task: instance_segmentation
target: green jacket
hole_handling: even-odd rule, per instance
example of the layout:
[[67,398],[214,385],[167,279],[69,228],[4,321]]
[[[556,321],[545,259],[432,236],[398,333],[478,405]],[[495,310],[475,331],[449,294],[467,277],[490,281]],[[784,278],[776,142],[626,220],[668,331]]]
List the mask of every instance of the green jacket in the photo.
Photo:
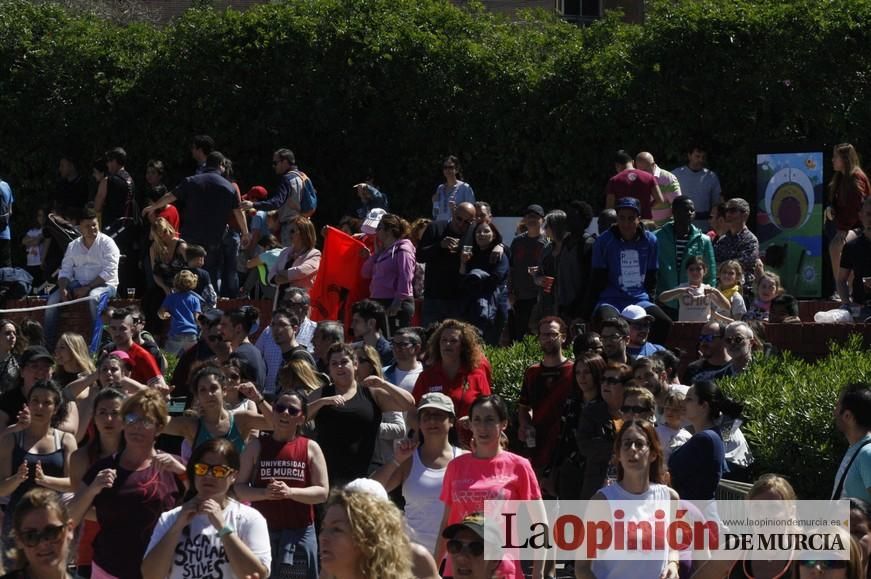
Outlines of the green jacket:
[[[657,296],[664,291],[672,289],[687,281],[687,273],[685,267],[681,267],[679,272],[676,261],[674,226],[673,222],[669,222],[655,232],[658,248],[658,258],[659,268],[657,282]],[[716,262],[713,246],[709,237],[695,226],[691,224],[689,238],[684,257],[684,263],[689,256],[698,255],[702,257],[707,265],[707,273],[705,283],[716,286]],[[665,305],[677,309],[678,305],[677,300],[673,300]]]

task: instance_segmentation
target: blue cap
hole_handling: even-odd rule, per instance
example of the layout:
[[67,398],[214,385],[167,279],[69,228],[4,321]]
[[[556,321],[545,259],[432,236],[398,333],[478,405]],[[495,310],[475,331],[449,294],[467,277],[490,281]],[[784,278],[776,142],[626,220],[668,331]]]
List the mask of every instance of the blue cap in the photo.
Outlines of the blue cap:
[[633,197],[627,197],[629,196],[620,198],[616,202],[615,209],[617,210],[629,208],[635,210],[640,216],[641,209],[639,200]]

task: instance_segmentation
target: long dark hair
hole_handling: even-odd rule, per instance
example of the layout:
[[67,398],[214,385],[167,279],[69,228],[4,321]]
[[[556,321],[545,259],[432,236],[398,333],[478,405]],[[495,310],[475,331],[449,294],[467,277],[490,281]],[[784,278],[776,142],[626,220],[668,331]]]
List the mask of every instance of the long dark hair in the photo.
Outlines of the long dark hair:
[[68,414],[68,407],[63,397],[62,391],[59,385],[52,380],[39,380],[32,387],[27,397],[28,403],[36,390],[45,390],[51,393],[55,398],[55,409],[51,419],[51,426],[56,427],[64,422]]
[[[95,420],[97,408],[101,402],[108,400],[117,400],[123,403],[127,396],[120,391],[113,388],[103,388],[94,399],[91,423],[88,428],[89,440],[87,444],[87,452],[90,465],[98,460],[103,449],[99,431],[96,427]],[[124,447],[125,438],[121,434],[119,451]]]
[[715,382],[711,381],[699,381],[692,384],[699,403],[706,403],[709,405],[708,416],[711,421],[715,421],[722,416],[733,419],[740,417],[744,407],[742,403],[733,400],[726,396]]

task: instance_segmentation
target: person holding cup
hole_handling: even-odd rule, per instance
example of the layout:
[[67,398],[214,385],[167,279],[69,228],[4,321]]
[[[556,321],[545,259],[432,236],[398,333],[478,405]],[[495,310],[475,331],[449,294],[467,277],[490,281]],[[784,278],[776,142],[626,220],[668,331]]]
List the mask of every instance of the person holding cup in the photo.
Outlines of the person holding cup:
[[507,278],[509,266],[508,259],[503,250],[494,251],[497,246],[501,248],[502,236],[493,223],[479,223],[473,230],[474,245],[463,245],[459,267],[459,272],[463,279],[462,285],[467,301],[464,318],[481,330],[486,342],[492,345],[498,345],[499,337],[496,327],[496,318],[498,309],[497,294],[501,286]]
[[[847,243],[842,251],[837,281],[838,294],[844,304],[849,304],[858,311],[853,316],[858,321],[862,321],[871,316],[871,197],[865,197],[859,215],[864,230],[861,236]],[[852,294],[847,282],[853,275]]]
[[416,257],[418,262],[425,265],[422,325],[426,326],[446,319],[462,317],[465,302],[461,289],[461,275],[458,267],[458,263],[463,245],[472,245],[472,232],[471,225],[476,221],[476,210],[472,203],[464,202],[457,205],[454,210],[450,221],[434,220],[425,229],[417,246]]

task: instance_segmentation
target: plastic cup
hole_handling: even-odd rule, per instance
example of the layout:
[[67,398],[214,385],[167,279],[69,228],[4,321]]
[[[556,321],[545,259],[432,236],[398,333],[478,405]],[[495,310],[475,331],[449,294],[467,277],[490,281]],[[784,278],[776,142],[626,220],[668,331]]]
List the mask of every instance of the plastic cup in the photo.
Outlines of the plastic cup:
[[470,245],[464,245],[462,249],[463,253],[466,254],[471,254],[472,252],[472,246]]
[[535,276],[539,270],[539,266],[531,266],[529,267],[528,268],[528,272],[530,276]]
[[555,278],[551,276],[544,276],[543,280],[543,284],[542,286],[545,293],[551,293]]
[[134,288],[127,288],[127,298],[131,300],[135,299],[136,295],[136,289]]

